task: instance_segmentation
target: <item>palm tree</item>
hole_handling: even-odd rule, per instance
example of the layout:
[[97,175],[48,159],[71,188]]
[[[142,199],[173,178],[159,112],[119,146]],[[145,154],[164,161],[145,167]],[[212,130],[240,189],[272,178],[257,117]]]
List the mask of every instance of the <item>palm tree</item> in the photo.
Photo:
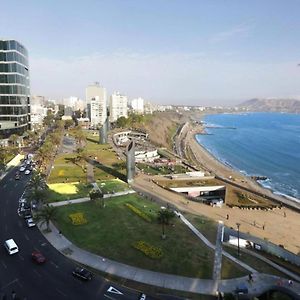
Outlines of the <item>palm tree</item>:
[[77,156],[75,157],[75,161],[81,163],[81,167],[84,172],[85,170],[85,163],[83,163],[87,160],[88,156],[87,152],[82,148],[78,148],[77,151]]
[[12,134],[9,138],[9,142],[10,142],[13,144],[14,148],[17,144],[19,137],[17,134]]
[[76,126],[74,129],[74,135],[77,142],[81,147],[85,144],[86,140],[86,137],[81,127],[80,126]]
[[34,218],[36,222],[40,222],[40,225],[46,224],[47,228],[47,231],[50,232],[50,228],[49,225],[51,220],[55,220],[57,212],[57,208],[53,206],[45,206],[39,211],[38,211]]
[[168,225],[169,225],[170,220],[175,217],[175,213],[172,211],[166,208],[162,207],[160,211],[158,211],[158,215],[157,217],[158,221],[162,226],[162,239],[165,239],[166,237],[165,230],[165,226]]

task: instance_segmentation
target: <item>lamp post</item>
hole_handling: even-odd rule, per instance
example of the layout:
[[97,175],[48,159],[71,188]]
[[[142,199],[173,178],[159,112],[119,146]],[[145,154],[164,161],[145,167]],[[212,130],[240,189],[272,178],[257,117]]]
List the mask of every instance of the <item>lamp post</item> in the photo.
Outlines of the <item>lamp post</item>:
[[237,227],[238,241],[238,256],[240,256],[240,251],[239,236],[239,229],[241,224],[240,223],[236,223]]

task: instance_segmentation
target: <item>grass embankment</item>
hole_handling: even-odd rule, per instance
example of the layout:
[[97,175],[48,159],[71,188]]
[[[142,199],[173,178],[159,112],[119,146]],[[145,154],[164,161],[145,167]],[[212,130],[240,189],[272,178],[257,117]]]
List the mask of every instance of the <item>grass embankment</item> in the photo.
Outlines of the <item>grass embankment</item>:
[[[104,208],[97,202],[92,202],[60,207],[58,211],[57,225],[64,234],[77,245],[92,252],[123,263],[155,271],[192,277],[207,278],[211,278],[212,273],[214,253],[203,244],[179,219],[175,218],[172,221],[173,225],[166,226],[167,239],[161,240],[161,225],[156,222],[157,212],[160,208],[158,204],[141,198],[136,195],[128,195],[109,199],[106,203]],[[163,256],[159,259],[151,259],[141,252],[133,248],[133,243],[141,240],[162,250]],[[88,222],[87,224],[78,226],[72,225],[69,215],[78,212],[83,213]],[[149,223],[126,207],[124,203],[129,203],[133,205],[153,220]],[[231,264],[229,275],[233,277],[246,274]]]
[[244,253],[241,250],[241,254],[239,257],[237,253],[237,249],[238,248],[225,245],[223,247],[225,251],[226,251],[235,257],[249,265],[259,272],[262,273],[270,274],[285,278],[287,278],[287,275],[279,271],[268,264],[257,258],[248,254]]
[[178,173],[185,173],[187,170],[187,168],[183,166],[179,165],[169,166],[157,166],[149,164],[143,163],[136,163],[137,167],[142,171],[150,175],[162,175]]

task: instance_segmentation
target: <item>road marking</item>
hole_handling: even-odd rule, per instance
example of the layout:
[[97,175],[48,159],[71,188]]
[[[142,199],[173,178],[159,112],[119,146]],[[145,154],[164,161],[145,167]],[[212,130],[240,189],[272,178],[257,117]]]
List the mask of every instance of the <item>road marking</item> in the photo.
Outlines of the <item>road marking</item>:
[[56,291],[65,297],[66,297],[68,296],[61,291],[57,289],[56,290]]
[[19,253],[18,255],[20,258],[20,259],[24,261],[23,255],[22,257]]
[[7,266],[2,260],[1,263],[6,270],[7,268]]
[[105,294],[104,295],[105,297],[112,300],[116,300],[116,299]]
[[124,294],[112,286],[110,286],[107,290],[108,292],[116,294],[122,295]]
[[42,276],[37,270],[33,270],[36,275],[40,277],[42,277]]
[[17,282],[18,282],[18,278],[15,279],[7,284],[3,286],[1,286],[2,291],[3,290],[9,286]]
[[29,241],[29,238],[26,233],[25,235],[24,233],[25,239]]
[[55,266],[55,268],[59,268],[59,266],[54,263],[55,262],[50,261],[51,264]]
[[43,246],[43,247],[47,245],[47,243],[45,242],[40,245]]

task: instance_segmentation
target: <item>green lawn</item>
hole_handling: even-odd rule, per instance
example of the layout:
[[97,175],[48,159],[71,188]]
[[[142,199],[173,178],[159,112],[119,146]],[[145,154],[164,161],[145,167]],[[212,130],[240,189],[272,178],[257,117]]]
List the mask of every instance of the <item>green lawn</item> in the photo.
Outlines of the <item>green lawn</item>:
[[186,172],[186,168],[180,165],[170,166],[171,167],[165,166],[160,166],[162,167],[152,165],[150,164],[142,163],[138,163],[137,166],[139,169],[146,173],[148,173],[152,175],[161,175],[177,173],[184,173]]
[[47,181],[49,183],[57,183],[78,182],[86,182],[86,173],[82,170],[81,166],[74,164],[72,161],[73,158],[76,157],[76,154],[62,154],[64,155],[59,155],[55,160],[51,173]]
[[[168,226],[166,230],[167,236],[166,240],[161,240],[161,226],[156,221],[156,211],[160,208],[157,204],[140,198],[135,195],[129,195],[127,196],[117,197],[106,201],[106,205],[104,209],[97,203],[92,202],[60,207],[58,211],[58,218],[57,223],[60,230],[71,240],[80,247],[84,248],[100,255],[128,264],[156,271],[194,277],[206,278],[210,278],[212,274],[212,265],[214,253],[209,249],[200,241],[176,218],[173,220],[174,226]],[[163,252],[163,257],[158,260],[154,260],[147,257],[141,252],[132,248],[132,243],[142,240],[156,247],[161,247]],[[147,223],[123,205],[128,202],[141,209],[153,219],[152,223]],[[89,224],[77,226],[72,225],[69,218],[69,213],[83,212]]]
[[[287,275],[270,266],[270,265],[255,257],[245,253],[244,254],[241,250],[241,255],[239,256],[239,260],[240,260],[251,266],[259,272],[279,276],[287,279]],[[226,246],[226,245],[222,248],[235,257],[238,257],[236,247]]]
[[72,183],[58,184],[56,183],[52,184],[48,184],[49,189],[48,192],[48,202],[55,202],[86,197],[88,197],[90,192],[92,188],[92,185],[83,183],[73,182]]
[[195,215],[190,213],[184,213],[184,215],[201,233],[205,235],[205,236],[211,243],[215,244],[216,242],[218,224],[215,221],[204,216]]
[[114,179],[112,180],[98,181],[97,183],[103,193],[111,193],[124,191],[128,189],[130,189],[129,188],[128,184],[118,179]]

